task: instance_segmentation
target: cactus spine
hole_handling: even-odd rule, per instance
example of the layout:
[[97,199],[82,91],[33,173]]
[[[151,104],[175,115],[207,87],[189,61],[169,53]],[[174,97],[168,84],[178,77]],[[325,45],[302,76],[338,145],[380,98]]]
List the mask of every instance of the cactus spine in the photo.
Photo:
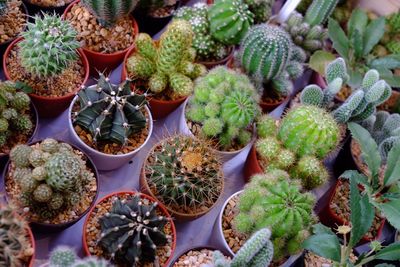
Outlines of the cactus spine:
[[339,0],[313,0],[307,11],[305,15],[305,22],[309,24],[311,27],[317,25],[323,25],[331,14],[332,14],[337,4],[338,4]]

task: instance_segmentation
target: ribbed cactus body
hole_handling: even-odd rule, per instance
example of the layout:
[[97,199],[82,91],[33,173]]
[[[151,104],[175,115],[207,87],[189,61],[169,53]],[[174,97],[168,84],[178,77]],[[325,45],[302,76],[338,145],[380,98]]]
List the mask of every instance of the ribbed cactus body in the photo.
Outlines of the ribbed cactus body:
[[316,25],[320,25],[324,24],[330,15],[331,15],[335,8],[339,0],[313,0],[313,1],[307,10],[306,14],[305,15],[305,22],[309,24],[311,27]]
[[272,8],[275,2],[275,0],[244,0],[245,3],[249,6],[249,10],[254,14],[254,24],[258,24],[267,22],[271,16],[272,14]]

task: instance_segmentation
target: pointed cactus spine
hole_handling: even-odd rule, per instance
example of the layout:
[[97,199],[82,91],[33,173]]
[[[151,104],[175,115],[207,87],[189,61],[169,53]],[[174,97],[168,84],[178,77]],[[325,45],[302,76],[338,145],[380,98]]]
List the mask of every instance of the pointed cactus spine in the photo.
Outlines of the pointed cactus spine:
[[311,4],[307,10],[305,17],[305,22],[307,22],[310,26],[321,25],[325,23],[325,22],[332,13],[337,5],[339,0],[313,0],[312,4]]

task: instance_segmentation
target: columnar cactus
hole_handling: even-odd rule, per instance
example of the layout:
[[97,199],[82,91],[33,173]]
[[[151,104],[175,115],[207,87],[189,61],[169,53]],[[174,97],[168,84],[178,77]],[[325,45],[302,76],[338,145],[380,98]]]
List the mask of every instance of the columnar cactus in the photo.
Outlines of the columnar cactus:
[[340,0],[313,0],[313,1],[307,10],[305,17],[305,22],[311,26],[312,27],[318,25],[323,25],[329,17],[333,12],[335,8],[339,1]]
[[133,11],[137,4],[138,4],[139,0],[132,0],[126,1],[120,0],[114,1],[116,0],[83,0],[83,3],[88,10],[98,19],[99,23],[103,26],[108,26],[106,27],[112,26],[120,19],[128,16]]
[[201,134],[210,139],[215,138],[223,149],[231,149],[236,142],[241,145],[245,145],[250,141],[252,127],[258,114],[260,113],[258,105],[259,98],[253,86],[246,75],[241,74],[222,66],[213,69],[204,77],[196,81],[194,95],[190,100],[187,107],[186,114],[187,118],[192,121],[201,125]]
[[104,252],[116,263],[128,266],[134,266],[139,263],[146,263],[155,261],[157,248],[165,245],[169,242],[169,238],[165,232],[165,226],[169,219],[157,213],[157,202],[147,204],[139,195],[131,196],[126,199],[115,199],[110,210],[104,216],[100,217],[99,222],[101,229],[101,234],[98,241],[98,245],[103,248]]
[[263,23],[268,21],[272,14],[272,6],[274,5],[275,1],[276,0],[244,0],[244,2],[248,5],[249,9],[254,15],[254,24],[258,24]]
[[254,14],[248,9],[248,5],[242,0],[215,0],[214,4],[209,8],[208,13],[210,21],[210,28],[212,36],[223,43],[228,45],[232,45],[239,44],[241,40],[247,32],[250,27],[254,22]]
[[159,200],[168,207],[177,211],[186,213],[190,211],[195,213],[201,210],[201,208],[212,206],[218,199],[223,189],[222,166],[216,154],[202,141],[196,140],[190,137],[177,135],[162,141],[153,148],[145,165],[145,176],[150,188]]
[[239,213],[234,219],[234,226],[239,232],[250,234],[260,229],[265,228],[271,229],[272,235],[271,240],[274,246],[274,260],[279,260],[288,255],[298,253],[301,249],[301,243],[308,236],[310,228],[316,219],[313,210],[315,203],[315,197],[310,193],[301,193],[301,188],[297,180],[292,180],[286,172],[280,170],[276,170],[264,174],[253,176],[250,182],[246,185],[244,190],[239,199]]
[[28,30],[21,33],[21,34],[24,39],[17,44],[20,50],[19,54],[21,59],[21,64],[31,75],[41,78],[45,78],[60,74],[63,71],[75,60],[78,58],[77,50],[80,46],[80,44],[76,39],[77,34],[73,27],[66,21],[62,20],[59,16],[55,15],[43,14],[43,17],[36,15],[35,18],[35,23],[28,23]]
[[69,247],[59,246],[51,252],[49,260],[49,267],[110,267],[112,266],[107,260],[98,258],[94,256],[87,257],[83,259],[79,259],[76,253],[73,249]]
[[174,99],[190,95],[193,90],[193,80],[196,78],[205,74],[206,70],[204,66],[200,64],[193,63],[195,59],[195,52],[192,48],[193,33],[190,23],[184,20],[175,20],[169,24],[168,28],[161,37],[157,47],[149,35],[142,33],[137,37],[136,42],[137,52],[127,59],[127,67],[129,78],[142,80],[147,82],[147,88],[152,92],[157,94],[162,92],[169,88],[169,97]]
[[72,147],[64,143],[59,143],[53,139],[45,139],[38,145],[33,146],[23,145],[19,145],[13,148],[10,153],[11,162],[13,167],[12,177],[21,190],[21,194],[19,201],[23,206],[28,208],[33,213],[38,215],[41,220],[50,220],[66,208],[74,206],[79,203],[82,197],[82,190],[94,179],[94,174],[86,168],[86,164],[82,156],[76,154]]
[[146,118],[143,112],[143,108],[147,103],[145,95],[133,93],[130,88],[130,80],[125,80],[119,85],[113,85],[108,78],[101,74],[96,86],[92,87],[85,87],[78,92],[79,97],[80,109],[74,115],[73,123],[81,126],[91,133],[94,142],[102,140],[124,145],[127,143],[129,137],[133,134],[140,132],[146,125]]

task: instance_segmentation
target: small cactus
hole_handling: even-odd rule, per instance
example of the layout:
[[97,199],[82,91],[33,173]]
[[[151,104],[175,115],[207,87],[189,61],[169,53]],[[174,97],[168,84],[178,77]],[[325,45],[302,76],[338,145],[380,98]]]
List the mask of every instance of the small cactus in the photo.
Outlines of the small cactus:
[[264,23],[268,21],[272,14],[272,8],[275,2],[275,0],[244,0],[244,2],[248,5],[249,9],[254,15],[254,24],[259,24]]
[[330,16],[334,10],[339,1],[340,0],[313,0],[310,6],[309,6],[305,15],[305,22],[311,26],[311,27],[317,25],[323,25]]
[[51,252],[49,262],[49,267],[110,267],[114,266],[107,261],[108,260],[98,258],[94,256],[87,257],[83,259],[79,259],[75,252],[72,248],[64,246],[59,246]]

